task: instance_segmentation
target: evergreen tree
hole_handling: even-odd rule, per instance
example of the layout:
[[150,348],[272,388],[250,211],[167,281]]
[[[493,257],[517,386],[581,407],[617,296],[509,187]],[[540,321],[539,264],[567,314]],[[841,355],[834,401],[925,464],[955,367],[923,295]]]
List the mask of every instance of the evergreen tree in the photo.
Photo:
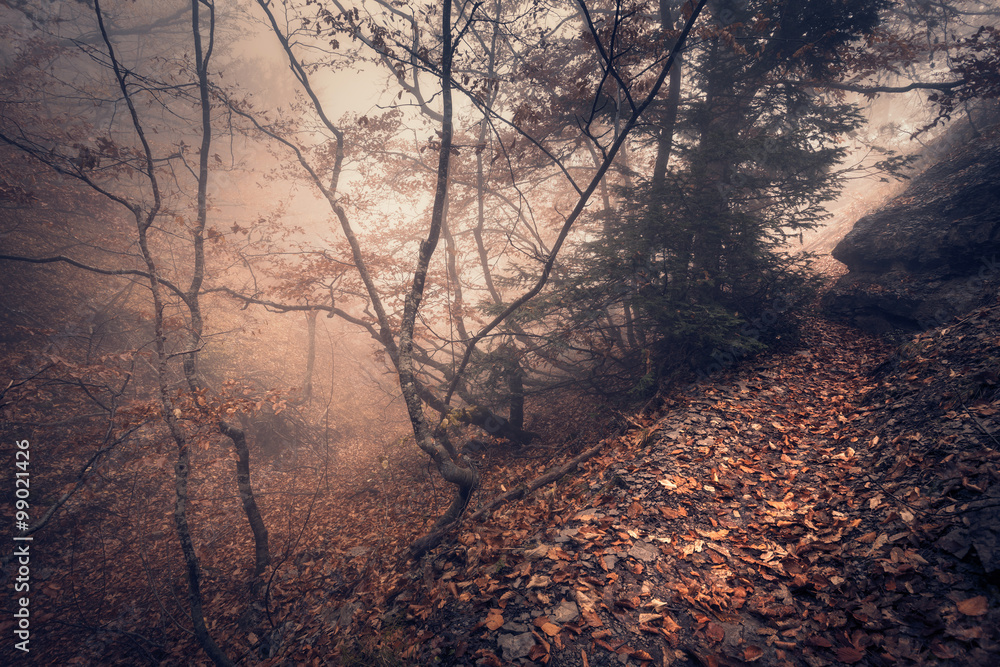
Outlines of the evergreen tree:
[[[703,371],[760,348],[781,329],[776,325],[807,281],[802,260],[782,251],[787,239],[815,226],[826,217],[823,205],[838,193],[838,165],[846,153],[837,141],[863,123],[856,108],[833,97],[820,95],[795,80],[820,81],[838,67],[838,55],[854,40],[875,30],[885,2],[714,2],[712,27],[702,32],[702,40],[684,54],[683,95],[669,95],[651,129],[656,139],[651,177],[624,191],[622,213],[605,220],[577,258],[579,269],[558,302],[570,305],[575,328],[586,322],[610,344],[618,340],[622,359],[645,374],[638,390],[684,370]],[[622,334],[598,325],[600,310],[617,312]],[[605,296],[615,294],[614,305]]]

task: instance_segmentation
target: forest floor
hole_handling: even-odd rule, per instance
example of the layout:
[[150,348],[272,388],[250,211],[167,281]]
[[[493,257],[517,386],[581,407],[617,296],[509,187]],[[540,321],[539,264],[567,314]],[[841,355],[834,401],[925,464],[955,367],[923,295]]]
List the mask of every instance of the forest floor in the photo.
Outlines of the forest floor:
[[[408,559],[409,542],[426,531],[449,503],[449,490],[428,468],[426,458],[405,436],[369,450],[316,445],[254,468],[254,480],[271,534],[273,562],[253,596],[246,587],[253,546],[232,487],[232,464],[218,444],[196,450],[191,518],[201,558],[209,629],[228,654],[244,665],[634,665],[983,665],[1000,665],[1000,312],[998,304],[893,348],[856,330],[805,313],[799,339],[779,352],[746,361],[672,395],[653,415],[612,414],[578,398],[551,399],[547,416],[528,425],[546,436],[521,452],[492,447],[479,455],[482,486],[468,510],[531,480],[600,442],[603,448],[576,471],[461,528],[419,561]],[[120,457],[105,467],[89,503],[68,511],[33,544],[40,556],[31,664],[210,664],[185,626],[186,581],[171,523],[172,489],[167,455],[152,451],[134,460]],[[75,515],[100,518],[100,530],[76,528]]]
[[[465,526],[456,540],[427,556],[396,584],[393,601],[363,608],[342,627],[355,639],[343,656],[354,664],[557,665],[984,665],[1000,665],[1000,473],[1000,397],[997,393],[1000,347],[1000,306],[978,311],[948,328],[922,334],[895,351],[853,329],[821,319],[806,318],[796,348],[744,364],[674,396],[654,417],[643,418],[577,472],[523,502],[505,506],[484,523]],[[323,655],[323,645],[317,645],[301,659]]]

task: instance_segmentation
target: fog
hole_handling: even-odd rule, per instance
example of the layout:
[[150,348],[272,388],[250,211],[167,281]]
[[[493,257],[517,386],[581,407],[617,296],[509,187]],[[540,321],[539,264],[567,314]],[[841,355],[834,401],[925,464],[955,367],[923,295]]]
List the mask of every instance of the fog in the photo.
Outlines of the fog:
[[[765,332],[751,325],[779,299],[803,309],[812,297],[810,274],[837,272],[828,252],[857,219],[905,189],[906,178],[975,133],[977,119],[992,115],[997,83],[983,71],[996,50],[997,7],[990,3],[850,3],[850,12],[818,11],[815,3],[661,2],[281,2],[22,2],[0,7],[0,229],[2,360],[6,387],[0,395],[5,442],[32,442],[32,503],[19,532],[50,549],[51,567],[99,610],[94,624],[124,628],[153,613],[157,645],[231,665],[235,642],[219,627],[274,631],[273,598],[293,606],[319,589],[348,600],[360,583],[383,592],[403,587],[400,563],[434,549],[467,516],[573,458],[654,412],[677,389],[700,379],[720,354],[751,357],[777,345],[792,317]],[[115,639],[87,650],[88,660],[127,662],[138,655]],[[75,617],[51,635],[69,643],[89,635]],[[237,610],[218,626],[205,620],[225,605]],[[77,604],[57,588],[49,591],[61,610]],[[800,262],[801,249],[821,256],[811,267]]]

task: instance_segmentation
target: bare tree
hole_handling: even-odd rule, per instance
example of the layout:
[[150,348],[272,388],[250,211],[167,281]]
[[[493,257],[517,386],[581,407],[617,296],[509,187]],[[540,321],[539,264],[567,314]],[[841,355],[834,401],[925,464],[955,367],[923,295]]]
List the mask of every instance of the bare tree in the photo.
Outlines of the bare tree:
[[[442,476],[457,488],[452,505],[438,521],[430,538],[413,544],[419,554],[441,536],[441,529],[454,523],[460,517],[476,484],[477,472],[462,460],[448,438],[445,428],[431,426],[424,412],[425,403],[443,417],[449,415],[452,396],[463,393],[464,371],[482,340],[542,291],[554,267],[563,244],[638,121],[657,96],[705,2],[687,6],[685,25],[669,51],[649,65],[657,73],[650,79],[637,76],[627,82],[617,63],[620,48],[613,29],[600,31],[592,21],[589,28],[604,80],[613,79],[623,86],[628,103],[623,122],[610,145],[602,145],[587,122],[575,141],[594,142],[603,157],[582,185],[571,175],[570,154],[561,157],[516,120],[506,116],[471,86],[469,78],[455,75],[456,56],[476,23],[488,22],[494,43],[502,22],[499,17],[484,18],[481,4],[462,5],[454,16],[451,2],[442,3],[439,17],[433,21],[436,44],[428,45],[421,24],[430,18],[428,7],[416,7],[411,14],[388,4],[373,3],[385,16],[403,20],[406,30],[383,28],[376,16],[338,5],[339,15],[320,9],[324,22],[334,27],[330,34],[345,34],[364,43],[380,62],[390,67],[402,93],[411,95],[420,109],[440,125],[432,144],[438,156],[430,220],[421,244],[398,326],[394,325],[338,191],[345,152],[345,131],[330,119],[312,85],[309,73],[313,67],[302,64],[294,40],[304,38],[301,27],[282,26],[270,2],[258,1],[289,60],[291,71],[302,87],[318,119],[330,135],[336,154],[329,177],[323,178],[298,144],[244,109],[243,114],[257,129],[292,151],[312,183],[326,199],[340,223],[376,319],[377,334],[396,367],[417,443],[431,457]],[[455,131],[453,94],[457,91],[483,115],[480,127],[506,127],[545,158],[569,182],[577,198],[542,260],[541,274],[529,290],[508,304],[473,335],[462,335],[460,359],[455,369],[437,364],[415,346],[415,335],[419,314],[426,292],[430,263],[442,235],[448,236],[447,216]],[[445,373],[447,386],[440,396],[418,375],[417,360]],[[481,411],[467,409],[454,412],[457,421],[477,423],[495,431],[500,421]],[[423,81],[428,76],[439,82],[441,107],[431,107]],[[627,19],[621,11],[610,14],[618,26]],[[457,282],[457,271],[446,261],[446,272]],[[641,88],[646,92],[640,99],[632,92]],[[594,96],[600,96],[603,83],[599,81]],[[560,136],[555,139],[560,143],[570,141]]]

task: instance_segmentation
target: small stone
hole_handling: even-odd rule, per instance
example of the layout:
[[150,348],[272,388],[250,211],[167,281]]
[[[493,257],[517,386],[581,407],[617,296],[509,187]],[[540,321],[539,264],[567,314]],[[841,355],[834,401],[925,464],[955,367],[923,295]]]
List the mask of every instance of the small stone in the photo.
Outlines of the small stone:
[[498,644],[503,650],[505,660],[510,661],[525,657],[528,655],[535,643],[535,639],[532,633],[530,631],[517,634],[502,634],[498,639]]
[[944,536],[938,539],[935,544],[938,548],[948,552],[960,559],[964,557],[970,549],[971,545],[967,529],[956,528]]
[[550,619],[557,624],[565,624],[574,621],[579,615],[579,609],[575,602],[568,600],[564,600],[558,604],[550,614]]

